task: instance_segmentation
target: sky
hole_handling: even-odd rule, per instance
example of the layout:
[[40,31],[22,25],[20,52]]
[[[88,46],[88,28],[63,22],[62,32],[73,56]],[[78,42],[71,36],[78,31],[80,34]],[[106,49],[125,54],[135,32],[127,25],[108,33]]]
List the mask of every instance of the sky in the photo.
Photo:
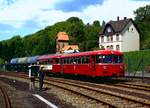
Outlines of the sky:
[[91,23],[96,20],[99,20],[101,23],[103,20],[107,22],[111,20],[116,20],[118,15],[122,20],[125,17],[130,18],[134,18],[135,17],[133,12],[138,8],[142,6],[150,5],[150,0],[0,0],[0,41],[9,39],[16,35],[19,35],[23,36],[34,33],[41,29],[43,29],[47,26],[52,25],[58,22],[63,21],[71,17],[78,17],[82,19],[85,24],[87,23]]

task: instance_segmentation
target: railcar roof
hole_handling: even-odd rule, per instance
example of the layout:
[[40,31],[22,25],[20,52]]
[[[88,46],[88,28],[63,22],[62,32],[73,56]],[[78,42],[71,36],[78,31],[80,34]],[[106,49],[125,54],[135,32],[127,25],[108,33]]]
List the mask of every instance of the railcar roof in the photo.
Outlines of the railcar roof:
[[59,54],[49,55],[43,55],[38,57],[38,60],[43,60],[55,58],[64,58],[71,57],[84,56],[98,55],[112,55],[110,54],[122,55],[123,53],[118,51],[110,50],[99,50],[95,51],[91,51],[83,52],[68,54],[58,55]]
[[81,56],[85,56],[98,55],[109,55],[113,54],[118,55],[123,55],[123,53],[118,51],[110,50],[99,50],[95,51],[92,51],[84,52],[69,54],[65,54],[61,56],[61,58],[72,57]]
[[59,58],[61,56],[56,54],[52,55],[53,54],[49,55],[43,55],[38,57],[38,60],[42,60],[55,58]]

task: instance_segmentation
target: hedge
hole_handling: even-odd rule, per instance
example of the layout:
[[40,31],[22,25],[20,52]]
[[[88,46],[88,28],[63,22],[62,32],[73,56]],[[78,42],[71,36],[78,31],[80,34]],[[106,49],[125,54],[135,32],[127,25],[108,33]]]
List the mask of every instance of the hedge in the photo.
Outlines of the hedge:
[[124,53],[124,61],[126,65],[126,71],[130,72],[141,71],[145,71],[146,70],[147,71],[149,65],[150,67],[150,50],[140,50],[142,51],[127,52]]

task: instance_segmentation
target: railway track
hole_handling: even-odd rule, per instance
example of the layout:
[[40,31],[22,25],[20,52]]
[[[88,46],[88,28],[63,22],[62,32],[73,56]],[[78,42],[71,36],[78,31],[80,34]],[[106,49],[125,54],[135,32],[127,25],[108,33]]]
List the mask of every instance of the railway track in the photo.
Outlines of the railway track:
[[[12,108],[11,105],[10,99],[6,91],[1,87],[0,88],[1,100],[2,98],[4,103],[2,103],[4,107],[5,108]],[[2,108],[2,106],[0,107]]]
[[148,86],[145,85],[145,86],[138,84],[137,86],[137,84],[123,83],[121,84],[115,84],[115,86],[118,86],[128,88],[139,90],[144,91],[150,92],[150,86],[146,85]]
[[[82,84],[80,82],[80,84],[75,81],[76,82],[70,82],[69,80],[69,82],[62,80],[58,79],[60,80],[52,79],[53,78],[49,79],[50,80],[46,81],[47,84],[51,84],[54,85],[52,84],[58,85],[62,83],[63,84],[69,85],[68,87],[67,85],[68,89],[70,85],[71,87],[72,85],[71,89],[73,87],[79,87],[75,90],[78,91],[78,88],[81,93],[80,89],[81,90],[82,89],[82,93],[86,92],[84,91],[89,91],[89,92],[88,94],[87,94],[85,95],[89,95],[89,94],[90,93],[94,94],[97,94],[94,97],[102,101],[103,100],[99,98],[96,96],[101,95],[102,97],[102,93],[104,97],[108,97],[109,98],[105,98],[103,101],[107,100],[108,103],[110,104],[110,102],[113,106],[117,107],[121,107],[123,106],[132,107],[127,105],[130,105],[132,102],[132,105],[136,105],[134,107],[137,105],[141,107],[142,106],[146,106],[146,107],[150,106],[150,101],[145,99],[135,97],[131,96],[129,96],[121,94],[115,93],[105,89],[100,89],[96,87],[93,87],[88,85]],[[118,103],[121,103],[120,106]],[[117,103],[116,102],[117,99]],[[116,104],[114,104],[115,102]],[[108,101],[109,100],[111,101]]]
[[101,87],[100,85],[104,85],[114,87],[118,87],[129,88],[134,90],[134,89],[146,92],[150,92],[150,85],[143,85],[139,84],[125,83],[127,82],[123,83],[109,84],[102,84],[101,82],[101,84],[86,82],[75,80],[68,79],[70,80],[66,79],[60,78],[55,78],[53,79],[58,79],[59,80],[60,79],[66,81],[73,82],[74,83],[75,82],[87,85],[91,85],[94,86],[92,85],[96,86],[100,86]]
[[[104,85],[103,86],[101,84],[101,86],[96,84],[96,85],[92,83],[92,85],[88,84],[82,83],[79,81],[70,80],[66,80],[61,78],[50,78],[47,80],[45,80],[45,84],[55,86],[62,89],[66,90],[78,95],[83,96],[89,99],[93,100],[102,104],[103,106],[108,107],[118,108],[122,107],[125,108],[129,108],[142,107],[149,108],[150,104],[150,101],[147,99],[137,97],[131,96],[133,95],[128,95],[120,94],[116,93],[104,88]],[[112,85],[105,85],[106,86],[110,89],[112,88]],[[23,78],[28,78],[23,75],[20,76]],[[136,89],[136,87],[129,87],[132,89]],[[121,84],[120,85],[120,86],[125,87],[125,85]],[[119,86],[119,84],[118,85],[116,84],[115,86]],[[140,88],[139,90],[144,90]],[[130,86],[128,85],[126,84],[126,86]],[[133,94],[135,92],[134,90]],[[147,90],[146,92],[148,92]],[[109,86],[111,87],[108,87]]]

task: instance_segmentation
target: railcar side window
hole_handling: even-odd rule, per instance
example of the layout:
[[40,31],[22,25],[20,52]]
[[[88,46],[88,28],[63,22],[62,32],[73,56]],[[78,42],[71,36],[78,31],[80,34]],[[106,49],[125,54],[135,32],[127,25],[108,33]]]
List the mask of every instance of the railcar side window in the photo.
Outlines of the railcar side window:
[[75,65],[77,62],[77,58],[76,57],[72,58],[75,60],[73,60]]
[[84,64],[85,62],[85,57],[81,57],[81,63]]
[[68,57],[67,59],[67,64],[71,63],[70,62],[70,59]]
[[73,64],[74,61],[73,58],[70,58],[70,64]]
[[80,64],[81,62],[81,58],[79,56],[77,59],[77,64]]
[[40,65],[43,64],[48,64],[48,63],[47,59],[46,61],[40,61]]
[[65,57],[64,59],[64,64],[68,63],[67,62],[67,59]]
[[85,63],[89,63],[90,59],[89,56],[86,56],[85,59]]
[[46,64],[52,64],[52,62],[53,64],[52,59],[48,59]]
[[56,60],[56,64],[59,64],[60,63],[60,59],[58,58],[56,58],[55,62]]

